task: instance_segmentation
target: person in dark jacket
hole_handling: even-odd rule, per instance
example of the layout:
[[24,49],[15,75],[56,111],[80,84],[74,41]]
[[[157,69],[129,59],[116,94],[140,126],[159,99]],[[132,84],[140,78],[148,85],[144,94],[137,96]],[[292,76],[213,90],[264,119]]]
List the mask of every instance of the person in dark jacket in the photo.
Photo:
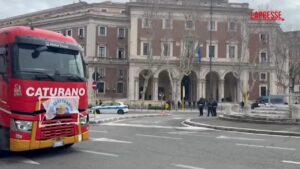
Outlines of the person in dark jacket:
[[197,103],[199,111],[199,116],[203,116],[203,109],[205,104],[205,100],[202,98],[201,97]]
[[207,103],[207,108],[208,110],[207,117],[209,117],[210,113],[212,117],[213,115],[213,111],[212,98],[210,98]]
[[212,116],[217,116],[217,108],[218,104],[216,100],[213,100],[212,105],[212,112],[213,112]]

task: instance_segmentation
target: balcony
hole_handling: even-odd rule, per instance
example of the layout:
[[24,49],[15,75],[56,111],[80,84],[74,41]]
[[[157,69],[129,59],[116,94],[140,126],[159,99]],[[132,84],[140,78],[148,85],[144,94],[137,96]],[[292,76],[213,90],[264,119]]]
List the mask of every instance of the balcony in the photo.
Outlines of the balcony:
[[102,57],[92,57],[88,59],[88,63],[92,63],[93,64],[97,63],[104,64],[113,64],[124,65],[128,64],[128,60],[124,58],[118,58]]

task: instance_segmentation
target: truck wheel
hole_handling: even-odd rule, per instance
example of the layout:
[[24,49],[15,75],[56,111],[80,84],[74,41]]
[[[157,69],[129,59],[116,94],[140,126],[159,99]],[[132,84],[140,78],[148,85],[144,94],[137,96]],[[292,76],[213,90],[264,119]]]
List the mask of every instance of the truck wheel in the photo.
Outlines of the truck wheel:
[[124,114],[124,111],[122,110],[118,110],[118,112],[116,113],[120,114]]

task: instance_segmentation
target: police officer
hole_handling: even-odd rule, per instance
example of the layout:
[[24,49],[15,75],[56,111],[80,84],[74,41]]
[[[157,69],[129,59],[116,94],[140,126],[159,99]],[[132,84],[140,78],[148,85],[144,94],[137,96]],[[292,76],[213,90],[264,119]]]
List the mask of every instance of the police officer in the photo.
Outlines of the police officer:
[[207,115],[208,118],[211,113],[211,116],[213,116],[213,111],[212,98],[210,98],[207,103],[208,112]]
[[213,116],[217,116],[217,110],[216,112],[218,104],[216,100],[213,100],[212,105],[213,112]]
[[197,101],[199,112],[200,113],[199,116],[203,116],[203,110],[205,102],[203,98],[200,98],[198,102]]

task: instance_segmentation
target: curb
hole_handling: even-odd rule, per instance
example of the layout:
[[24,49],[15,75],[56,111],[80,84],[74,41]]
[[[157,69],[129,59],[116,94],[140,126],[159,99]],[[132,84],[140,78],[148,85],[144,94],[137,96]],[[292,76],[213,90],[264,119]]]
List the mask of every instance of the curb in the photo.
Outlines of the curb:
[[199,123],[191,121],[193,119],[188,119],[183,122],[183,123],[191,126],[202,127],[210,128],[218,130],[230,131],[243,132],[247,133],[264,134],[272,135],[289,136],[300,136],[300,133],[298,132],[280,131],[262,130],[258,129],[244,128],[240,128],[224,126],[215,126],[202,123]]
[[128,116],[114,117],[112,118],[102,119],[94,121],[90,121],[89,124],[107,123],[110,122],[120,120],[134,118],[152,117],[161,116],[169,116],[169,114],[162,115],[160,114],[149,114],[147,115],[136,115]]
[[271,124],[288,125],[298,125],[300,124],[297,120],[289,119],[280,119],[262,118],[245,118],[236,116],[228,115],[221,115],[217,118],[219,118],[223,120],[231,121],[244,122],[250,123],[267,124]]

